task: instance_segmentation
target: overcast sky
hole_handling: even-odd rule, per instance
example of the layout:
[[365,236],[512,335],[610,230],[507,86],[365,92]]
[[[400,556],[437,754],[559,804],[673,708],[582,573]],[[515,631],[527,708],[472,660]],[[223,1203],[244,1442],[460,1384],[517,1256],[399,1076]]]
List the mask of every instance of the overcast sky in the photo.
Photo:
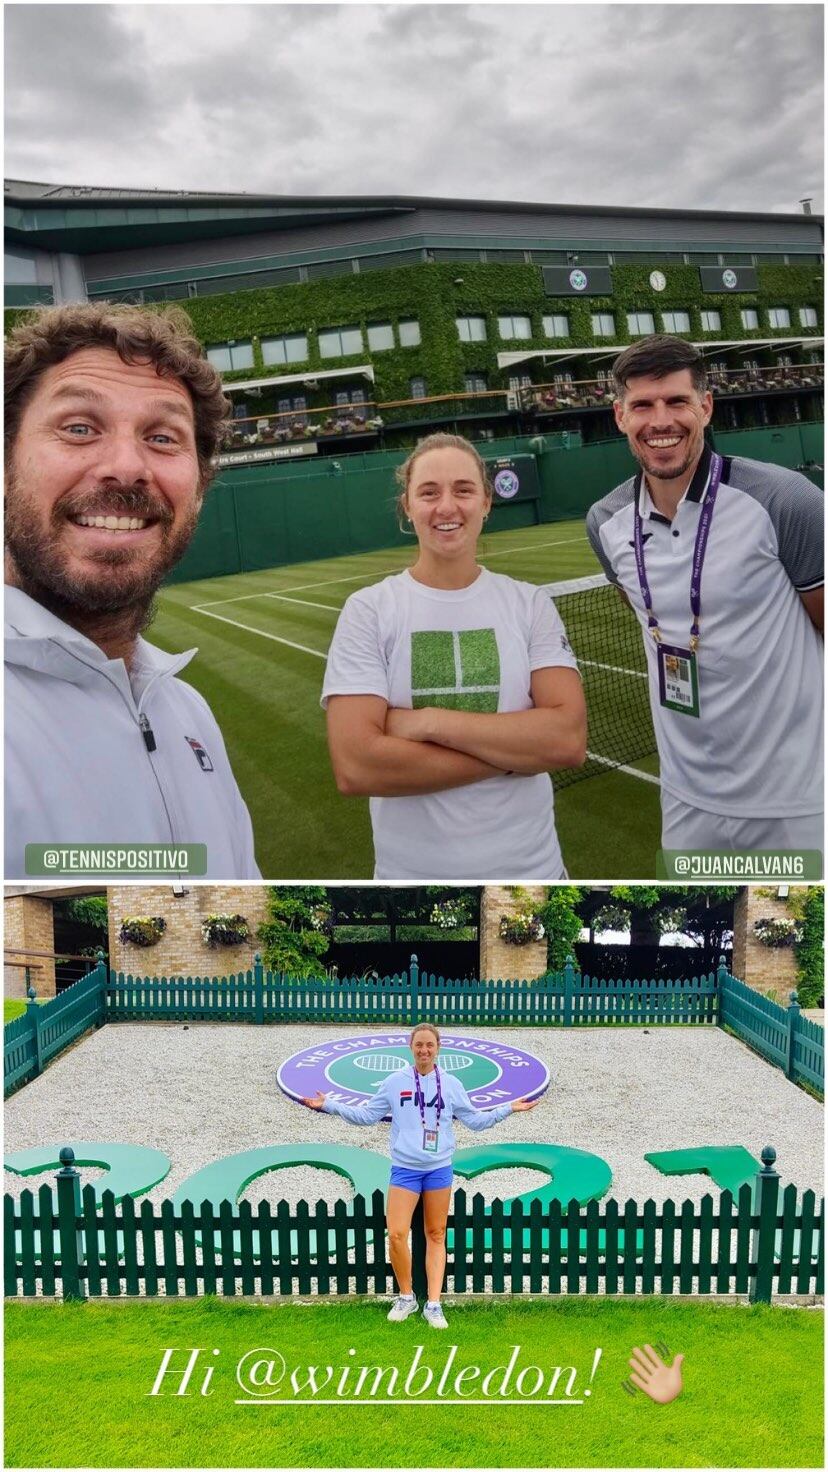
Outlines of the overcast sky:
[[822,5],[547,4],[349,5],[6,5],[6,176],[55,183],[294,194],[414,194],[520,201],[796,211],[804,194],[822,211]]

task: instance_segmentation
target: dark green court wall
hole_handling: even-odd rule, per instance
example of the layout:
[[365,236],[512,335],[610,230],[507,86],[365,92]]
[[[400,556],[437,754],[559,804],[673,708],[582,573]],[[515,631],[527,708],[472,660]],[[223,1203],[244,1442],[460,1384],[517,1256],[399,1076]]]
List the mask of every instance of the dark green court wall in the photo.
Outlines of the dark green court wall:
[[[208,492],[194,541],[169,581],[184,582],[381,549],[413,545],[412,537],[399,529],[395,505],[397,488],[393,473],[405,453],[384,451],[328,459],[224,469]],[[486,459],[532,454],[536,460],[540,485],[540,500],[494,504],[488,529],[499,531],[583,517],[591,504],[633,473],[635,464],[623,437],[582,446],[579,436],[554,435],[502,439],[482,445]],[[819,464],[809,472],[817,484],[822,484],[823,445],[821,425],[807,424],[716,433],[716,447],[722,452],[796,468],[808,462]]]

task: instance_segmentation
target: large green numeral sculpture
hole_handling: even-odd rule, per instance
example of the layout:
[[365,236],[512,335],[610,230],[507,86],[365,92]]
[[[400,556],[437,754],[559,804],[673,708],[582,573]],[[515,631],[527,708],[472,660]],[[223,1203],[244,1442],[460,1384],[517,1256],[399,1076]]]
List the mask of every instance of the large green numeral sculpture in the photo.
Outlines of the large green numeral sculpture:
[[[305,1165],[334,1172],[350,1181],[356,1194],[362,1195],[369,1207],[374,1191],[387,1192],[389,1170],[387,1158],[372,1150],[349,1147],[308,1144],[265,1147],[228,1156],[214,1162],[191,1175],[179,1188],[174,1197],[174,1205],[177,1213],[185,1201],[190,1201],[198,1214],[203,1202],[209,1202],[217,1217],[221,1201],[228,1200],[236,1204],[244,1191],[254,1180],[266,1173],[298,1165]],[[254,1256],[260,1255],[259,1231],[253,1230]],[[291,1254],[296,1255],[297,1233],[291,1232]],[[234,1254],[239,1256],[240,1246],[239,1233],[234,1233]],[[216,1248],[220,1249],[220,1234],[215,1232]],[[354,1235],[352,1231],[348,1235],[349,1246],[353,1244]],[[335,1240],[333,1229],[329,1238],[332,1248]]]

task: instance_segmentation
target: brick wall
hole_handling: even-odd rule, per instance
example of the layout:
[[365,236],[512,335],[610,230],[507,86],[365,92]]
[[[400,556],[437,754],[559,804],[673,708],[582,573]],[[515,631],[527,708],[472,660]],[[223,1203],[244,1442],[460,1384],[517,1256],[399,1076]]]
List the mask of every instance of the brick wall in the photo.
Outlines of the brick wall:
[[[511,887],[489,885],[484,887],[481,899],[480,940],[480,977],[487,979],[530,979],[546,973],[547,939],[530,942],[522,947],[508,944],[499,937],[500,918],[504,915],[512,915],[522,907],[523,898],[516,898]],[[539,906],[546,898],[545,886],[528,885],[522,887]]]
[[797,982],[796,956],[793,947],[768,947],[760,941],[754,930],[754,923],[761,918],[791,920],[791,913],[783,899],[778,898],[775,889],[762,893],[756,886],[745,886],[739,893],[735,903],[734,918],[733,975],[758,991],[773,996],[782,1006],[787,1006],[790,992],[796,988]]
[[54,956],[28,956],[17,953],[21,951],[54,952],[54,929],[52,900],[26,895],[17,895],[4,898],[4,992],[8,998],[23,998],[26,993],[25,973],[21,966],[13,963],[28,963],[31,967],[31,980],[39,997],[53,997],[56,991]]
[[[183,896],[175,896],[169,884],[147,884],[138,886],[113,886],[108,890],[110,966],[117,971],[143,975],[221,976],[249,969],[260,946],[256,938],[257,927],[267,919],[267,889],[263,886],[239,885],[192,885]],[[201,922],[210,914],[241,914],[249,921],[251,939],[242,945],[211,948],[201,938]],[[159,943],[149,948],[120,943],[119,932],[124,917],[162,916],[166,921],[166,929]]]

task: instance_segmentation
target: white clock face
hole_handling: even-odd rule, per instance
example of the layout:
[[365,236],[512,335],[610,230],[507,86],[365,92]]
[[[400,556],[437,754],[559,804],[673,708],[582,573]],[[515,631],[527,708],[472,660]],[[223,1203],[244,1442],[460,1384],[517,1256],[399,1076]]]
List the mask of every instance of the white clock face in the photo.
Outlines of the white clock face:
[[654,290],[660,292],[666,288],[667,283],[665,274],[659,270],[655,270],[650,273],[649,281],[650,287]]

